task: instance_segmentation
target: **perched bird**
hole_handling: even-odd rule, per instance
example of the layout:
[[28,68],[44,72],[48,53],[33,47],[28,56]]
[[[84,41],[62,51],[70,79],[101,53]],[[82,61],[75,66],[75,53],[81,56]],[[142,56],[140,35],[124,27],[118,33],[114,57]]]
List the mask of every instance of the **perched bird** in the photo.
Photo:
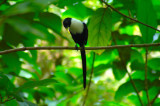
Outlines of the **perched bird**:
[[85,90],[86,86],[86,59],[85,48],[84,50],[86,43],[87,45],[88,35],[88,30],[87,25],[83,22],[79,20],[72,18],[65,18],[63,22],[63,26],[66,28],[70,27],[69,28],[69,32],[70,32],[72,37],[76,44],[76,48],[77,48],[77,44],[79,44],[79,46],[83,49],[79,50],[81,51],[82,64],[83,70],[83,86]]

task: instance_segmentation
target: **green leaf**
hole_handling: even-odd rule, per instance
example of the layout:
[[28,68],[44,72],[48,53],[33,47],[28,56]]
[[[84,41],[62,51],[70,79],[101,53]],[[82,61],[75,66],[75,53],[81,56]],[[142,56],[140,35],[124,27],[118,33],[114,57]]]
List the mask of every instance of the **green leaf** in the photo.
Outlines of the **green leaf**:
[[[111,15],[111,10],[108,8],[106,9],[102,8],[98,8],[100,9],[96,10],[94,14],[91,18],[89,22],[88,28],[89,32],[88,41],[90,46],[95,46],[93,47],[100,46],[107,46],[109,44],[111,35],[112,24]],[[105,50],[96,50],[95,52],[99,54],[100,54]]]
[[92,16],[93,10],[85,6],[81,3],[76,3],[76,4],[72,6],[73,5],[67,7],[69,8],[62,14],[63,15],[61,16],[66,18],[67,17],[71,17],[76,18],[82,20],[83,20],[90,16],[91,14]]
[[134,49],[131,51],[131,61],[135,61],[135,60],[141,63],[143,63],[144,62],[142,54],[138,51]]
[[58,71],[58,72],[55,73],[55,77],[56,75],[55,79],[60,82],[63,83],[67,84],[68,85],[74,84],[71,82],[75,80],[74,79],[70,74],[63,72]]
[[127,71],[126,66],[120,61],[114,61],[113,64],[113,73],[115,77],[116,80],[121,80],[125,75]]
[[[125,83],[120,86],[116,92],[115,96],[115,100],[119,100],[123,98],[123,97],[129,95],[127,94],[132,93],[136,91],[134,90],[133,86],[130,81],[129,81]],[[139,92],[144,89],[145,85],[144,87],[144,81],[140,80],[133,80],[133,82],[134,82],[136,87]]]
[[130,66],[132,70],[137,71],[141,71],[145,70],[145,64],[140,62],[136,60],[135,59],[132,63],[131,61],[131,66]]
[[14,86],[7,76],[0,72],[0,90],[2,90],[2,89],[7,91],[8,92],[13,90]]
[[64,6],[72,6],[76,3],[80,3],[81,1],[85,1],[83,0],[58,0],[54,2],[55,5],[61,8],[64,8]]
[[[16,31],[25,37],[29,39],[39,38],[41,39],[48,40],[48,36],[52,36],[48,31],[47,33],[47,29],[44,27],[38,24],[38,26],[36,23],[32,23],[32,24],[28,21],[22,18],[16,17],[12,18],[11,18],[7,20],[7,23],[13,27]],[[53,40],[53,37],[50,38]]]
[[[111,64],[100,64],[102,65],[97,65],[99,66],[94,67],[94,75],[95,77],[98,76],[102,75],[107,69],[111,67]],[[88,76],[90,74],[89,72]]]
[[52,84],[56,82],[56,80],[52,79],[43,79],[45,80],[35,81],[30,81],[23,84],[23,85],[16,89],[16,92],[18,92],[24,89],[27,89],[41,86],[46,86],[50,84]]
[[[145,80],[145,72],[143,71],[136,71],[132,73],[132,79],[136,79]],[[147,76],[149,81],[152,82],[157,79],[159,79],[159,77],[160,73],[154,72],[152,72],[152,71],[148,69],[148,74],[147,72],[148,75]]]
[[[133,0],[115,0],[113,2],[113,4],[119,6],[121,4],[121,6],[123,6],[122,9],[126,9],[126,10],[132,10],[132,9],[135,9],[135,5],[134,4],[135,4]],[[121,3],[122,3],[122,4]]]
[[[29,54],[31,53],[19,52],[18,53],[19,57],[22,58],[28,62],[33,68],[33,69],[37,71],[39,75],[42,75],[42,73],[40,69],[39,68],[39,67],[36,62],[37,60],[34,59],[34,55],[30,56]],[[34,77],[32,78],[34,78],[38,80],[39,79],[37,75],[37,74],[34,73],[27,70],[22,69],[26,72],[29,73]],[[33,54],[32,52],[31,54]],[[35,50],[35,52],[36,52],[36,51]]]
[[154,70],[156,70],[160,71],[160,66],[159,61],[160,63],[160,58],[153,58],[149,60],[148,61],[148,66]]
[[26,0],[25,1],[17,3],[17,4],[10,6],[11,7],[6,10],[6,12],[5,10],[3,14],[10,16],[20,14],[24,14],[30,12],[35,12],[39,11],[43,9],[47,6],[54,1],[56,0],[30,0],[26,1]]
[[[108,64],[112,62],[118,58],[118,53],[117,50],[105,50],[102,54],[96,57],[96,59],[94,64],[95,64],[95,67],[96,65],[100,65],[100,64]],[[92,62],[92,59],[91,60],[90,62]],[[92,57],[92,58],[94,58]]]
[[103,106],[124,106],[126,105],[113,101],[108,101],[107,103],[107,101],[103,103]]
[[18,106],[19,105],[17,101],[14,99],[9,101],[8,101],[4,103],[4,105],[2,103],[2,106],[9,106],[12,104],[12,106]]
[[141,106],[141,105],[137,96],[133,94],[131,95],[129,95],[128,98],[135,106]]
[[[13,52],[15,53],[6,54],[2,55],[1,58],[3,62],[2,65],[3,63],[3,70],[2,71],[6,73],[11,73],[18,74],[20,72],[21,66],[21,62],[19,60],[19,55],[18,57],[17,53]],[[0,50],[3,50],[10,49],[12,48],[8,46],[5,41],[2,40],[0,43],[1,47],[0,45]]]
[[50,28],[55,32],[59,34],[60,34],[62,23],[61,18],[55,14],[46,12],[42,12],[44,13],[40,13],[39,18],[40,19],[40,23],[41,23],[45,26]]
[[14,29],[10,26],[10,25],[6,24],[5,25],[3,36],[3,40],[4,40],[8,43],[13,45],[16,46],[20,43],[22,43],[23,36],[22,36]]
[[[144,23],[156,28],[157,27],[156,14],[153,8],[153,6],[151,0],[146,0],[144,3],[144,0],[136,0],[137,8],[137,16],[138,20]],[[153,35],[154,35],[156,31],[148,27],[141,24],[139,24],[140,30],[142,34],[143,41],[146,43],[151,43],[153,40]],[[142,5],[143,3],[143,7]]]

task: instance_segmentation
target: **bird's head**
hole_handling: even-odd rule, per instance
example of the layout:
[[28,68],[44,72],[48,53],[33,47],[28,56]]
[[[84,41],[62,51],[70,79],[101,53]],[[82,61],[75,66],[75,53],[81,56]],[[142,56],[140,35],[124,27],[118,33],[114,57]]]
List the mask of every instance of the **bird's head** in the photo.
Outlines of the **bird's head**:
[[65,18],[63,22],[63,26],[66,28],[70,27],[71,23],[71,18]]

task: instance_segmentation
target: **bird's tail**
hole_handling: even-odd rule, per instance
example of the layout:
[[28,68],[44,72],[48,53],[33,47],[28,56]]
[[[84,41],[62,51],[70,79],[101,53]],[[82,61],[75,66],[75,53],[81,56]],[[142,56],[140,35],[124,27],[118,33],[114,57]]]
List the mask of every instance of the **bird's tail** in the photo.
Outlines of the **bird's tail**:
[[82,63],[83,73],[83,86],[85,90],[86,87],[86,58],[85,49],[84,48],[86,47],[82,46],[80,47],[82,47],[81,52]]

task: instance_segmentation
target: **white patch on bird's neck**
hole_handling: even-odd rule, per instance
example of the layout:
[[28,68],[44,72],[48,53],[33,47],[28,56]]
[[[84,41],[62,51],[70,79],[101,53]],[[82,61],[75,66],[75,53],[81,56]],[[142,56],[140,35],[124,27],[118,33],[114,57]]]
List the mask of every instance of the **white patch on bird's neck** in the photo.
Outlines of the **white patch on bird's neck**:
[[83,22],[79,21],[81,20],[73,19],[72,17],[71,21],[70,30],[71,33],[76,34],[81,34],[83,32],[83,28],[84,28]]

